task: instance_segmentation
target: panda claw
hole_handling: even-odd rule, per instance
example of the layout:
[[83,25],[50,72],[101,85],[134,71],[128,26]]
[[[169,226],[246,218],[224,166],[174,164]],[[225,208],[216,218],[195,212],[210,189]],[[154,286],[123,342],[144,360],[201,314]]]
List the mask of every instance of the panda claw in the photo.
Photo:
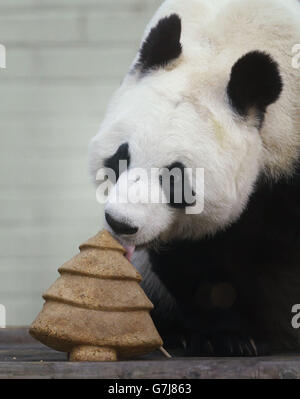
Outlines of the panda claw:
[[190,341],[187,346],[187,356],[193,356],[208,357],[212,356],[219,357],[236,357],[234,356],[250,357],[268,355],[267,344],[262,344],[252,338],[238,334],[228,333],[216,333],[211,336],[204,336],[200,334],[197,334],[191,337]]

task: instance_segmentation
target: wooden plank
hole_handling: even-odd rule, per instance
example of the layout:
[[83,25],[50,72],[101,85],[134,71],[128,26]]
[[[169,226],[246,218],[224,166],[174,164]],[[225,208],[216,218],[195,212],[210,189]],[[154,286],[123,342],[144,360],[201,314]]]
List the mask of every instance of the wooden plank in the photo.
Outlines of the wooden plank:
[[[31,346],[21,347],[15,347],[3,348],[2,349],[0,345],[0,364],[6,362],[6,363],[11,362],[15,363],[24,362],[32,362],[36,363],[51,362],[63,362],[67,361],[67,354],[65,353],[50,350],[47,348],[35,344]],[[0,377],[1,379],[1,372]]]
[[161,360],[126,361],[113,363],[82,363],[60,362],[0,362],[0,379],[5,378],[30,378],[56,379],[65,378],[69,379],[74,378],[108,379],[184,379],[300,379],[300,361],[286,358],[284,359],[211,359],[199,359],[195,358],[189,359],[179,358],[181,359]]
[[0,379],[7,378],[13,379],[18,378],[26,379],[33,378],[55,379],[66,378],[125,379],[139,378],[175,379],[179,378],[188,379],[230,379],[234,378],[247,379],[300,379],[300,355],[284,355],[275,357],[253,358],[190,358],[174,357],[170,360],[163,357],[159,351],[136,360],[111,363],[72,363],[67,361],[66,354],[54,351],[34,341],[28,334],[28,328],[9,328],[0,331]]

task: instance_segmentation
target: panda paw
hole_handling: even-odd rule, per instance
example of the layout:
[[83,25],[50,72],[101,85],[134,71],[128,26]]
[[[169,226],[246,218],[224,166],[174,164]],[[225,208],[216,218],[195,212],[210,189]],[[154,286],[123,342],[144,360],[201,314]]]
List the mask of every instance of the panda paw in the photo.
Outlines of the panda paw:
[[268,345],[252,338],[235,333],[224,333],[218,332],[220,333],[208,334],[210,335],[196,334],[192,335],[187,345],[186,352],[186,356],[193,356],[208,357],[212,356],[217,357],[263,356],[269,355]]

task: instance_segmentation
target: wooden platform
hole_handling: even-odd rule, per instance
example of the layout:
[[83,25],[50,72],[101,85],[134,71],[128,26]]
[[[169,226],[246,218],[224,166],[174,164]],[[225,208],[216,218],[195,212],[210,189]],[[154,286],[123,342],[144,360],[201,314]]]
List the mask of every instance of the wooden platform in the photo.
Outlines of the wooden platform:
[[108,363],[72,363],[67,361],[66,354],[54,351],[36,342],[30,337],[26,328],[0,329],[0,379],[7,378],[44,378],[48,379],[73,378],[122,379],[141,378],[174,379],[178,378],[193,379],[219,378],[224,379],[237,378],[300,379],[300,355],[259,358],[187,358],[175,357],[170,360],[166,359],[158,352],[147,357],[126,362]]

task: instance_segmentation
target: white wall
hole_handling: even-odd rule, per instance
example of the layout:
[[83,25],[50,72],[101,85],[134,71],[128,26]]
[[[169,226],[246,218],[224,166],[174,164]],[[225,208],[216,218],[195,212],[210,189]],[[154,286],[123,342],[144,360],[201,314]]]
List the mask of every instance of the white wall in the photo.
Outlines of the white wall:
[[102,222],[102,211],[95,198],[95,191],[89,180],[87,170],[87,146],[90,139],[96,133],[110,95],[119,84],[138,48],[142,31],[161,0],[0,0],[0,43],[7,47],[7,70],[0,70],[0,133],[1,137],[0,154],[0,304],[6,305],[8,325],[30,324],[42,306],[41,295],[57,277],[57,268],[76,253],[78,245],[100,229]]

